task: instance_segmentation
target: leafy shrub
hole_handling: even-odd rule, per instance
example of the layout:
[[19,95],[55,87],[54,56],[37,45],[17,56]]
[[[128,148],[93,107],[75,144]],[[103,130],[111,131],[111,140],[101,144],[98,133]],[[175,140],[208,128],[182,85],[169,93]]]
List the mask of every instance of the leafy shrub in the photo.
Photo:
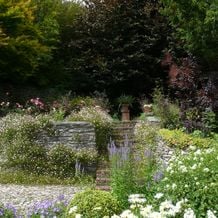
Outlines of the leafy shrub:
[[87,218],[101,218],[105,216],[111,216],[116,213],[120,212],[120,205],[116,198],[115,198],[108,192],[97,190],[87,190],[80,193],[77,193],[71,202],[66,213],[66,218],[74,218],[75,216],[75,212],[83,215],[82,216],[82,217]]
[[187,199],[189,207],[193,209],[197,217],[206,217],[207,210],[215,211],[218,212],[218,206],[217,202],[218,196],[218,182],[217,184],[218,176],[217,178],[218,172],[217,164],[218,156],[218,147],[214,146],[213,148],[205,149],[198,149],[194,151],[190,151],[186,156],[181,154],[171,160],[171,162],[166,170],[165,174],[165,178],[158,184],[157,191],[163,193],[166,198],[171,200],[174,202],[178,201],[178,199]]
[[183,149],[192,146],[194,146],[198,148],[205,148],[210,147],[214,145],[218,145],[218,143],[216,139],[211,137],[205,138],[200,137],[198,136],[185,133],[181,130],[175,130],[161,129],[159,132],[164,141],[166,142],[168,146]]
[[[174,217],[195,218],[196,216],[194,211],[189,207],[188,202],[186,199],[181,199],[181,200],[174,203],[170,200],[164,200],[164,196],[163,193],[156,193],[154,197],[157,201],[156,205],[148,203],[148,202],[144,195],[142,194],[133,194],[129,196],[129,201],[131,205],[130,205],[129,209],[124,210],[120,215],[114,215],[113,218],[133,217],[136,218],[159,218]],[[215,218],[216,216],[215,217],[216,212],[209,209],[207,211],[207,218]]]
[[0,204],[0,217],[5,218],[17,218],[19,217],[17,211],[13,206],[8,204],[9,205],[6,205]]
[[153,97],[153,103],[154,101],[153,108],[154,114],[159,117],[161,122],[161,126],[164,128],[173,129],[181,127],[180,112],[180,110],[177,104],[170,102],[163,94],[163,92],[161,88],[157,88],[154,90]]
[[107,140],[108,140],[111,133],[112,127],[112,118],[104,111],[99,107],[83,107],[79,112],[75,112],[70,115],[67,119],[71,121],[87,121],[91,123],[95,126],[96,136],[96,142],[98,150],[103,151],[105,151],[107,146]]

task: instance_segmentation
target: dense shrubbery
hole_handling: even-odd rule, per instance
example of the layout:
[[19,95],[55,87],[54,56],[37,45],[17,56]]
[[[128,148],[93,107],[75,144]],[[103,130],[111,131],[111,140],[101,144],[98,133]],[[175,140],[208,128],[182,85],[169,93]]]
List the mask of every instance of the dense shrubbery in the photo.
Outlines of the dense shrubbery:
[[210,210],[218,212],[218,206],[217,202],[218,196],[218,188],[217,184],[218,176],[217,160],[218,156],[218,147],[215,146],[208,149],[201,150],[197,149],[194,151],[189,151],[189,154],[185,155],[180,155],[172,159],[170,164],[166,170],[165,174],[165,178],[161,181],[157,188],[158,192],[163,193],[164,197],[173,201],[176,202],[180,199],[187,199],[187,205],[193,209],[197,217],[206,217],[207,210]]
[[193,147],[193,146],[197,148],[208,148],[214,146],[218,146],[218,143],[216,134],[212,137],[203,138],[197,135],[192,134],[188,134],[184,132],[181,130],[175,130],[161,129],[159,132],[162,139],[166,142],[168,146],[181,149],[185,149],[191,146]]
[[100,218],[105,217],[103,216],[109,217],[116,213],[120,212],[120,205],[116,198],[115,198],[108,192],[97,190],[86,190],[86,191],[76,194],[75,196],[70,203],[68,207],[68,209],[66,213],[66,218],[74,218],[76,214],[80,214],[85,218]]
[[117,148],[112,140],[108,146],[110,158],[111,166],[111,182],[112,192],[115,197],[122,203],[122,207],[125,208],[128,206],[128,195],[135,193],[146,193],[146,195],[150,195],[150,187],[154,180],[154,175],[157,169],[156,162],[155,151],[156,145],[157,127],[153,127],[149,126],[145,123],[143,123],[137,127],[136,132],[136,142],[134,146],[134,154],[132,151],[132,147],[127,137],[124,145],[124,147]]

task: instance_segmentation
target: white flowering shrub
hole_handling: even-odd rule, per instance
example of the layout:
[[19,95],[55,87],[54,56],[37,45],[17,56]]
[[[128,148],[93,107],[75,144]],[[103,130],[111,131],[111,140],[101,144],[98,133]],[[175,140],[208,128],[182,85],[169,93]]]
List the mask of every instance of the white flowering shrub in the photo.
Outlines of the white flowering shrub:
[[101,107],[97,106],[91,106],[89,107],[83,107],[80,111],[71,113],[72,114],[67,117],[67,120],[72,121],[86,121],[91,123],[95,126],[96,136],[96,142],[98,150],[103,151],[101,150],[105,151],[107,147],[107,142],[111,133],[112,127],[112,119],[108,114],[108,113],[104,111]]
[[218,146],[213,148],[205,149],[199,149],[192,151],[186,155],[179,155],[171,160],[170,164],[166,170],[165,178],[158,184],[157,190],[163,193],[166,198],[171,199],[174,203],[179,199],[183,198],[188,200],[189,205],[194,211],[197,217],[205,217],[208,210],[214,211],[216,215],[218,212],[218,169],[217,165],[218,161]]
[[[195,213],[193,209],[189,207],[189,202],[185,199],[180,200],[173,204],[171,200],[164,200],[164,196],[163,193],[158,193],[153,197],[155,198],[159,201],[158,204],[154,205],[148,203],[144,195],[140,194],[134,194],[129,196],[130,207],[122,212],[120,215],[114,215],[110,217],[112,218],[164,218],[175,217],[192,218],[196,218],[198,217]],[[203,217],[212,218],[216,218],[215,211],[207,210],[205,216]],[[82,214],[81,217],[83,217]]]
[[46,162],[46,147],[36,144],[35,141],[37,138],[39,132],[46,129],[49,129],[49,122],[48,117],[44,116],[40,116],[34,117],[27,115],[12,114],[8,114],[8,115],[0,120],[1,127],[0,130],[0,144],[1,152],[0,154],[3,158],[5,162],[1,163],[7,167],[12,167],[18,169],[27,170],[38,173],[42,171]]

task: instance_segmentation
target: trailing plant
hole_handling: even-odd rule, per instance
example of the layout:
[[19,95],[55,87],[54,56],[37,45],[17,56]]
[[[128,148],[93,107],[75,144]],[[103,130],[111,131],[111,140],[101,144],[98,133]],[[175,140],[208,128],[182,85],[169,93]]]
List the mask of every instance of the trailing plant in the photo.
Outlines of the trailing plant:
[[90,189],[76,194],[70,203],[66,212],[65,217],[68,218],[74,218],[76,214],[80,214],[85,218],[101,218],[105,216],[106,216],[110,217],[116,213],[120,212],[120,205],[118,200],[114,197],[113,197],[111,193],[105,191],[95,190],[90,190]]

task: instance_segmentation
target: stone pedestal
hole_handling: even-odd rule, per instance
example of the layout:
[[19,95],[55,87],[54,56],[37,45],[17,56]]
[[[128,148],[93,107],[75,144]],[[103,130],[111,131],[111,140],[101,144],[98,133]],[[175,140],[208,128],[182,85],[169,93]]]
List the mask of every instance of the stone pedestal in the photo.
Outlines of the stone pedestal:
[[130,116],[129,105],[128,104],[124,104],[121,106],[122,120],[123,121],[129,121],[130,120]]

